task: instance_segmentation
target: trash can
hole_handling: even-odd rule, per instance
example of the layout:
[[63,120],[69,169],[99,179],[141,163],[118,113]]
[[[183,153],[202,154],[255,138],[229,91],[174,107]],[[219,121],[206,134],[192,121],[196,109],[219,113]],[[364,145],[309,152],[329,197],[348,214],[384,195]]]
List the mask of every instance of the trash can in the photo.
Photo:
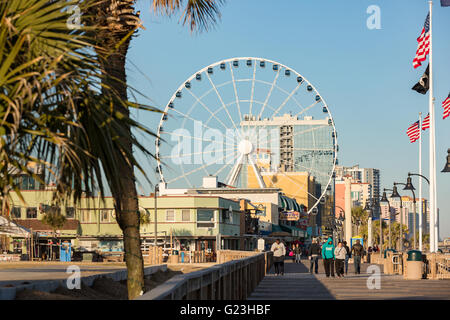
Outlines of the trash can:
[[422,261],[422,252],[418,250],[411,250],[406,253],[408,254],[407,261]]
[[423,275],[423,267],[424,265],[422,259],[422,252],[417,250],[411,250],[407,252],[406,271],[404,274],[404,279],[413,280],[418,280],[422,279]]
[[184,262],[185,253],[183,252],[181,252],[181,263],[185,263]]

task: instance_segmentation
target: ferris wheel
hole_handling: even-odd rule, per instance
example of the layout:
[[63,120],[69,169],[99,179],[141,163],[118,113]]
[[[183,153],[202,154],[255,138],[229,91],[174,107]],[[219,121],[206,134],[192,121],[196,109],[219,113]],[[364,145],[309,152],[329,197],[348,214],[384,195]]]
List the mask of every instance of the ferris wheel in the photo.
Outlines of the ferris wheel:
[[[308,213],[312,212],[330,188],[337,159],[338,146],[336,129],[330,110],[324,99],[310,82],[295,70],[275,61],[252,57],[237,57],[216,62],[194,73],[181,84],[171,97],[165,108],[158,127],[156,143],[157,171],[161,180],[170,188],[197,188],[202,186],[203,176],[217,176],[219,181],[230,187],[255,188],[284,188],[289,185],[291,197],[306,191],[315,204],[308,206]],[[302,173],[314,177],[317,186],[315,190],[300,182],[299,177]]]

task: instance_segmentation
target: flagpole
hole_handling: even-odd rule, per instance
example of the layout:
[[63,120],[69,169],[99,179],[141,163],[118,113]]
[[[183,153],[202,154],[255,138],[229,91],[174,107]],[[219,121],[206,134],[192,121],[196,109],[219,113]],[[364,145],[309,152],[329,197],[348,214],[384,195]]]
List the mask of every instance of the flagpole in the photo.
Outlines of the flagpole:
[[[419,186],[419,204],[420,208],[419,213],[419,251],[422,251],[422,232],[423,224],[422,226],[423,212],[422,191],[422,177],[419,180],[420,181]],[[419,174],[422,176],[422,114],[420,111],[419,114],[420,131],[419,140]]]
[[429,96],[430,129],[430,135],[429,158],[430,162],[429,166],[430,176],[430,233],[430,252],[436,252],[435,244],[436,232],[436,227],[435,229],[436,221],[436,178],[435,171],[436,166],[435,157],[435,120],[433,100],[434,97],[433,92],[433,76],[432,55],[433,51],[432,42],[432,11],[433,1],[431,0],[429,2],[430,26],[430,41],[429,64],[429,81],[430,85]]

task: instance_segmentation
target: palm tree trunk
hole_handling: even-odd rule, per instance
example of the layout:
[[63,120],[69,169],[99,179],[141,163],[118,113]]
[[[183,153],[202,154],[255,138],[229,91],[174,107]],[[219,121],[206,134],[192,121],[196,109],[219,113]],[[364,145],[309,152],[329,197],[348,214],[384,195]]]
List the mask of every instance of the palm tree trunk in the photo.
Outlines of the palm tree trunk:
[[[127,285],[129,300],[141,295],[144,288],[144,268],[141,247],[139,227],[140,223],[139,218],[138,198],[135,184],[134,167],[123,159],[118,164],[118,170],[117,174],[120,175],[121,185],[122,192],[113,195],[115,202],[116,215],[117,221],[123,233],[125,257],[128,273]],[[119,48],[118,52],[111,55],[106,59],[104,67],[107,74],[115,78],[120,81],[111,80],[109,84],[113,88],[119,93],[121,100],[127,101],[125,61],[126,53],[129,46],[129,39]],[[121,137],[129,153],[132,153],[131,133],[130,128],[127,128],[127,136]],[[129,116],[129,110],[125,108],[120,104],[115,104],[115,109],[125,115]]]
[[[117,163],[118,170],[117,175],[120,175],[121,188],[122,192],[113,193],[115,205],[117,221],[123,233],[125,257],[128,273],[127,285],[129,299],[133,299],[142,293],[144,286],[144,268],[141,248],[139,227],[140,223],[139,218],[138,198],[135,184],[134,167],[123,158]],[[108,84],[118,92],[122,100],[127,100],[126,84],[125,61],[126,52],[130,41],[126,41],[119,50],[119,52],[111,55],[106,59],[104,67],[107,74],[121,81],[110,80]],[[129,153],[132,153],[131,133],[130,128],[127,128],[127,136],[120,137]],[[117,104],[113,107],[118,111],[128,116],[130,111],[119,104]]]
[[[126,57],[131,39],[129,35],[135,28],[136,17],[134,13],[133,0],[108,0],[97,5],[94,9],[95,23],[104,29],[96,33],[98,47],[106,49],[106,53],[100,50],[96,50],[105,73],[104,83],[107,87],[103,86],[102,94],[110,94],[108,87],[116,93],[122,101],[127,101],[127,90],[125,65]],[[128,272],[127,282],[128,298],[133,299],[141,295],[144,289],[144,266],[142,254],[139,228],[140,224],[138,206],[138,199],[135,182],[134,166],[126,161],[126,157],[121,155],[117,164],[119,180],[119,186],[111,187],[116,213],[116,219],[123,233],[125,259]],[[125,135],[119,138],[129,154],[132,154],[131,130],[127,126]],[[129,117],[129,110],[120,103],[115,103],[113,109]],[[108,179],[110,183],[113,179]]]

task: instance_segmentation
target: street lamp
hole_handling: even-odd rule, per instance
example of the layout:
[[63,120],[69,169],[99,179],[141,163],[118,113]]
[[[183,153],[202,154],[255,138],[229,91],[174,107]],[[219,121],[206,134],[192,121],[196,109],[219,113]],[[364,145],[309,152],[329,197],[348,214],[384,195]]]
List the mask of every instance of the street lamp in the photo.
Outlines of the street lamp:
[[412,184],[411,177],[408,177],[407,179],[407,183],[401,185],[405,185],[404,189],[402,190],[411,190],[411,191],[413,194],[413,215],[414,213],[413,220],[413,232],[414,240],[413,249],[416,249],[416,199],[414,191],[415,189],[413,185]]
[[373,212],[373,198],[369,199],[366,199],[366,202],[364,210],[367,211],[371,212],[370,213],[368,217],[368,241],[367,245],[368,247],[373,245],[372,242],[372,230]]
[[392,191],[391,198],[399,198],[400,200],[400,239],[399,250],[402,251],[403,251],[403,210],[402,199],[397,190],[396,184],[394,181],[394,185]]
[[388,247],[390,250],[391,246],[391,216],[390,203],[386,195],[386,191],[392,191],[392,189],[388,189],[384,188],[383,191],[382,200],[381,198],[380,203],[387,203],[388,205],[388,209],[389,217],[388,222],[389,220],[389,231],[388,242],[389,240]]
[[447,151],[448,153],[447,157],[447,161],[445,165],[443,170],[440,172],[450,172],[450,147]]
[[[336,219],[339,220],[339,235],[340,239],[338,240],[342,240],[343,236],[343,222],[345,219],[345,211],[342,207],[335,205],[335,208],[338,208],[342,211],[339,213],[339,217]],[[335,215],[336,217],[336,213],[335,211]],[[344,215],[342,214],[343,212],[344,214]]]
[[[422,242],[423,224],[423,218],[422,214],[423,210],[423,206],[421,192],[421,186],[422,184],[420,182],[419,191],[420,206],[419,217],[419,250],[422,251]],[[408,176],[409,179],[412,176],[418,176],[424,179],[425,179],[429,186],[430,183],[427,177],[424,176],[420,174],[414,173],[410,173],[409,171]],[[412,183],[410,183],[411,185],[412,187]],[[408,186],[408,181],[407,184]]]
[[154,222],[154,228],[155,236],[154,241],[155,249],[157,246],[157,192],[159,192],[159,185],[157,184],[155,184],[154,193],[154,200],[155,208],[154,217],[155,215]]

